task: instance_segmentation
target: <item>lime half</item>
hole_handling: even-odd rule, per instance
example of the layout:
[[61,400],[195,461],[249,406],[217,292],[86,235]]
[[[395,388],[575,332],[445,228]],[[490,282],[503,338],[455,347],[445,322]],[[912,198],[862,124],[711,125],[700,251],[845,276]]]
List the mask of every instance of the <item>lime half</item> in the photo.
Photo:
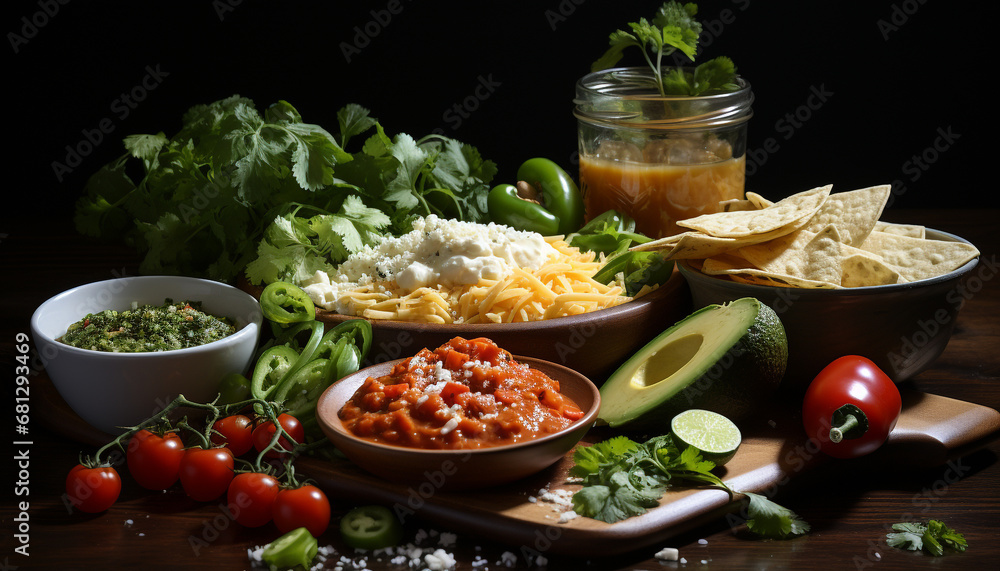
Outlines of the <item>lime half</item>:
[[699,409],[690,409],[675,416],[671,421],[671,430],[679,444],[692,446],[700,451],[705,459],[713,462],[718,466],[725,464],[734,456],[741,443],[741,433],[737,426],[725,416],[711,411]]

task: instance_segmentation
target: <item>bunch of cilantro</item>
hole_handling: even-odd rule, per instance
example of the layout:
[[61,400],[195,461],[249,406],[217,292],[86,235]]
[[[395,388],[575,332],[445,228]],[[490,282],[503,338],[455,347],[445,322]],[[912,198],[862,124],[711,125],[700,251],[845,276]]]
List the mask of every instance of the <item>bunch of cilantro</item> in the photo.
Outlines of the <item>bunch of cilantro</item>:
[[[230,282],[246,269],[251,283],[294,280],[335,263],[383,235],[407,232],[413,217],[433,214],[477,222],[486,218],[486,196],[497,166],[481,157],[475,147],[435,134],[418,140],[404,133],[390,137],[367,109],[353,103],[337,112],[339,131],[336,136],[318,125],[305,123],[296,108],[281,100],[260,113],[249,99],[236,95],[207,105],[197,105],[184,114],[181,130],[169,138],[162,133],[127,136],[124,141],[126,153],[92,175],[76,207],[75,225],[82,234],[100,238],[123,239],[143,254],[140,273],[192,275]],[[371,132],[354,152],[347,150],[350,140]]]
[[680,66],[664,66],[663,59],[678,52],[694,63],[702,25],[695,18],[698,9],[696,4],[671,1],[663,4],[651,21],[641,18],[636,22],[628,23],[631,31],[617,30],[610,35],[610,47],[592,66],[592,72],[612,68],[623,56],[623,51],[631,47],[639,48],[652,71],[655,84],[661,95],[678,95],[693,96],[738,90],[735,65],[731,59],[721,56],[697,65],[692,71]]
[[[584,485],[572,498],[574,511],[580,515],[612,523],[645,513],[648,509],[658,506],[660,498],[670,487],[713,487],[725,491],[732,497],[735,492],[713,473],[715,463],[703,459],[699,451],[690,445],[681,451],[669,433],[639,443],[620,435],[574,451],[574,465],[568,474],[582,479]],[[786,538],[807,533],[811,527],[795,513],[758,494],[742,491],[749,501],[747,526],[750,531],[760,536],[770,538]]]

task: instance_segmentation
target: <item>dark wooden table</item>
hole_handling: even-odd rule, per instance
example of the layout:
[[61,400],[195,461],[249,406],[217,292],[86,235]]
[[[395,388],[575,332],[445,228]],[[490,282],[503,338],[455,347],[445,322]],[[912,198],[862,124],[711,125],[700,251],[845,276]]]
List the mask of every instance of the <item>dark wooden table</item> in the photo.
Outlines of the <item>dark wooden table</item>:
[[[548,569],[655,569],[709,565],[716,568],[797,569],[995,568],[1000,554],[1000,445],[995,441],[938,466],[915,468],[879,463],[877,457],[834,464],[802,476],[781,487],[776,498],[812,524],[811,534],[788,541],[753,540],[723,519],[677,536],[659,545],[622,556],[578,559],[549,555]],[[9,423],[4,443],[1,569],[178,568],[251,569],[247,551],[278,536],[271,526],[252,530],[228,523],[218,503],[197,504],[178,490],[150,494],[125,478],[121,498],[109,512],[95,516],[69,512],[61,500],[66,472],[89,447],[42,423],[44,400],[31,401],[30,435],[18,436]],[[98,245],[77,236],[69,222],[10,220],[0,230],[0,269],[4,278],[0,346],[7,366],[4,401],[8,420],[15,405],[14,377],[15,336],[30,333],[29,318],[35,307],[51,295],[83,283],[137,273],[137,257],[121,245]],[[886,212],[888,220],[919,223],[967,237],[980,248],[983,254],[949,346],[933,367],[907,384],[923,391],[1000,408],[1000,288],[996,279],[1000,266],[1000,240],[996,231],[997,211],[940,211]],[[964,533],[971,546],[966,553],[938,558],[889,548],[884,541],[887,526],[897,521],[939,519]],[[457,544],[449,548],[458,560],[456,569],[505,569],[504,552],[518,555],[516,568],[530,568],[517,547],[418,522],[407,530],[407,542],[425,537],[424,546],[434,545],[437,531],[457,533]],[[351,498],[333,498],[335,514],[330,530],[319,542],[339,551],[324,566],[333,570],[341,553],[358,561],[357,556],[342,545],[335,530],[337,516],[352,506]],[[652,557],[661,546],[677,547],[686,564],[659,562]],[[408,567],[369,557],[366,564],[369,569],[404,569]],[[22,468],[14,457],[25,450],[29,459]],[[14,442],[27,439],[31,445],[15,446]],[[20,510],[19,502],[28,502],[27,510]]]

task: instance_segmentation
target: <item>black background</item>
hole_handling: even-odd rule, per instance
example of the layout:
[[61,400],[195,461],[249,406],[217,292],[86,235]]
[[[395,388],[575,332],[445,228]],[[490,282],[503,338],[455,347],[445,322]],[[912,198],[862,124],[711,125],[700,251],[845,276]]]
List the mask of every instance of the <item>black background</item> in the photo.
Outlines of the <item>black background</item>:
[[[4,3],[7,46],[6,162],[8,203],[3,218],[69,214],[89,175],[123,152],[122,137],[135,133],[175,132],[187,107],[237,94],[252,98],[260,110],[281,98],[293,104],[307,121],[336,131],[336,110],[352,101],[368,107],[390,134],[404,132],[418,137],[435,130],[474,145],[501,169],[494,183],[510,179],[520,162],[536,154],[554,159],[575,174],[576,120],[571,114],[574,83],[606,48],[608,33],[641,16],[652,17],[660,1],[545,0],[532,2],[435,2],[412,0],[361,2],[258,2],[234,0],[124,3],[40,0]],[[772,199],[831,182],[835,191],[893,182],[892,208],[997,207],[990,132],[996,123],[991,79],[995,73],[991,4],[909,0],[850,2],[764,2],[760,0],[700,1],[699,17],[705,25],[703,59],[728,54],[751,84],[756,98],[750,128],[747,188]],[[131,106],[123,106],[122,94],[142,96]],[[636,51],[623,63],[642,64]],[[109,133],[95,137],[102,122]]]

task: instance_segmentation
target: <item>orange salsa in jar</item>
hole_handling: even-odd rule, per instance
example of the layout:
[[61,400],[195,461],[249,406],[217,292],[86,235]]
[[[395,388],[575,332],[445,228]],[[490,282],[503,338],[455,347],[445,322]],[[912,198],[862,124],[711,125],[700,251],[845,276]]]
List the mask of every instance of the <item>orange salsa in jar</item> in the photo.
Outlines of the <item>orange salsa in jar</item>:
[[559,383],[542,372],[514,360],[511,354],[486,338],[467,339],[456,337],[434,350],[423,349],[415,355],[395,365],[387,376],[368,378],[338,413],[345,428],[356,436],[385,444],[424,449],[477,449],[521,442],[560,431],[585,415],[578,405],[560,392]]
[[695,96],[660,95],[648,70],[633,68],[615,68],[586,75],[577,83],[574,114],[578,120],[579,177],[588,221],[612,208],[635,219],[637,231],[653,238],[661,238],[682,232],[675,222],[688,218],[721,211],[720,202],[744,197],[746,139],[753,98],[749,83],[737,76],[736,90]]
[[744,197],[745,156],[700,164],[679,165],[609,160],[596,157],[580,156],[579,177],[589,218],[611,209],[627,214],[635,220],[637,231],[653,238],[666,237],[683,231],[675,222],[688,218],[720,211],[719,202]]

